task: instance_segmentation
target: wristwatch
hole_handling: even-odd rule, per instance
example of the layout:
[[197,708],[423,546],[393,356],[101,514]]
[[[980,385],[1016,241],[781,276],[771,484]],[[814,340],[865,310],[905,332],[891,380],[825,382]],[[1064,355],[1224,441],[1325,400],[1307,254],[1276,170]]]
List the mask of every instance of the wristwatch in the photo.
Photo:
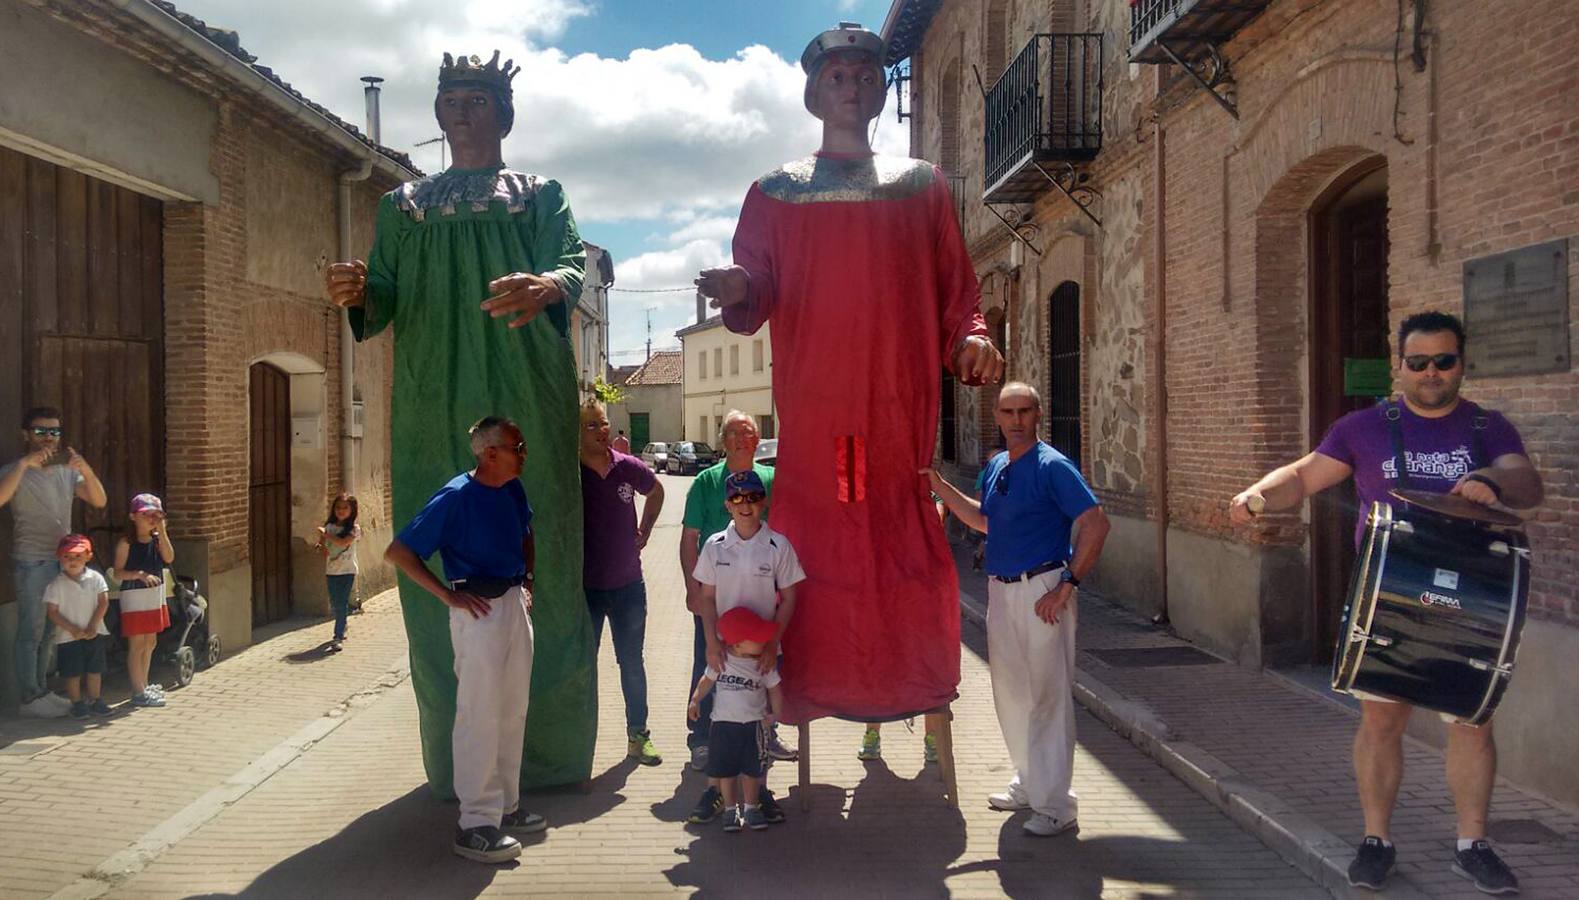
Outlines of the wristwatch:
[[1068,568],[1064,568],[1060,574],[1060,582],[1069,584],[1073,587],[1078,589],[1080,586],[1080,580],[1073,574],[1072,570]]

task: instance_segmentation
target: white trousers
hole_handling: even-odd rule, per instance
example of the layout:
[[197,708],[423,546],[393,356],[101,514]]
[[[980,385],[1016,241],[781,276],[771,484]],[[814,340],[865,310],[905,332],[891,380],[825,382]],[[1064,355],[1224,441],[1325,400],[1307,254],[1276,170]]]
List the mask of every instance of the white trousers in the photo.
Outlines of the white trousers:
[[1077,818],[1077,799],[1072,787],[1076,727],[1072,691],[1074,673],[1077,600],[1072,599],[1053,626],[1036,616],[1035,602],[1058,585],[1061,568],[1015,584],[989,580],[989,605],[987,619],[989,665],[996,712],[1016,772],[1008,791],[1037,812],[1062,820]]
[[527,717],[534,646],[533,630],[520,586],[492,600],[489,613],[479,619],[462,610],[450,610],[450,630],[458,682],[453,733],[454,784],[460,805],[459,827],[499,826],[504,813],[518,808],[525,722]]

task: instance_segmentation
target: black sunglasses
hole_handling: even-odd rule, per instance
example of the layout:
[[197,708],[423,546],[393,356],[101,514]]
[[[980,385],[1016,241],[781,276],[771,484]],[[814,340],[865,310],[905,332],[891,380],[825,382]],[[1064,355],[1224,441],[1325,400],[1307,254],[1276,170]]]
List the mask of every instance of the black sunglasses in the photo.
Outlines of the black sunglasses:
[[751,493],[735,494],[728,497],[728,502],[733,505],[739,505],[743,503],[757,503],[765,500],[765,494],[761,493],[753,492]]
[[1428,366],[1434,364],[1437,370],[1443,372],[1450,371],[1457,367],[1460,357],[1458,353],[1441,353],[1433,355],[1426,355],[1422,354],[1406,356],[1403,360],[1408,369],[1413,372],[1424,372]]
[[32,426],[29,430],[34,436],[41,437],[59,437],[63,435],[63,428],[58,426],[54,427]]

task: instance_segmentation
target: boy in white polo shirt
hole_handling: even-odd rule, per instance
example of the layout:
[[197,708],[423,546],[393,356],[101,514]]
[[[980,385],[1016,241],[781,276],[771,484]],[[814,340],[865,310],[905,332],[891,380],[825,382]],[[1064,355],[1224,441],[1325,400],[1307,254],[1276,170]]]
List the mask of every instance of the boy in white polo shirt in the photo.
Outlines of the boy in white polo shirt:
[[91,541],[82,534],[68,534],[59,541],[57,549],[62,571],[46,587],[43,598],[48,621],[52,623],[57,647],[57,665],[71,704],[70,715],[81,720],[90,715],[108,716],[112,711],[100,697],[101,679],[106,667],[105,637],[109,633],[103,621],[108,608],[108,584],[100,573],[88,567],[93,551]]
[[[759,666],[764,675],[776,666],[780,641],[795,608],[795,586],[806,578],[792,546],[783,535],[772,530],[762,518],[766,503],[766,488],[753,469],[731,473],[725,480],[725,502],[732,520],[725,530],[704,541],[693,575],[701,586],[700,606],[709,668],[723,672],[726,652],[717,632],[719,616],[736,607],[744,606],[775,625],[773,637],[762,648]],[[724,800],[715,780],[698,809],[708,808],[705,818],[693,812],[690,822],[703,823],[724,810]],[[770,800],[764,771],[761,790],[765,815],[771,824],[784,820],[775,803],[770,813],[766,808]]]

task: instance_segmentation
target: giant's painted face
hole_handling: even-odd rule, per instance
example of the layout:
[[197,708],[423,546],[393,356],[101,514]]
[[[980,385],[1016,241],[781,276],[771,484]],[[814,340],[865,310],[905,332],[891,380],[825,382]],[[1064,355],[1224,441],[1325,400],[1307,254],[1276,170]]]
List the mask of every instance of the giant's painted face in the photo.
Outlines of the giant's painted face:
[[440,91],[435,104],[435,113],[442,131],[451,139],[492,140],[507,133],[503,113],[493,92],[482,88],[460,87]]
[[863,126],[881,113],[886,97],[886,86],[882,70],[876,58],[864,51],[838,51],[831,54],[816,70],[810,92],[810,108],[817,117],[830,125]]

